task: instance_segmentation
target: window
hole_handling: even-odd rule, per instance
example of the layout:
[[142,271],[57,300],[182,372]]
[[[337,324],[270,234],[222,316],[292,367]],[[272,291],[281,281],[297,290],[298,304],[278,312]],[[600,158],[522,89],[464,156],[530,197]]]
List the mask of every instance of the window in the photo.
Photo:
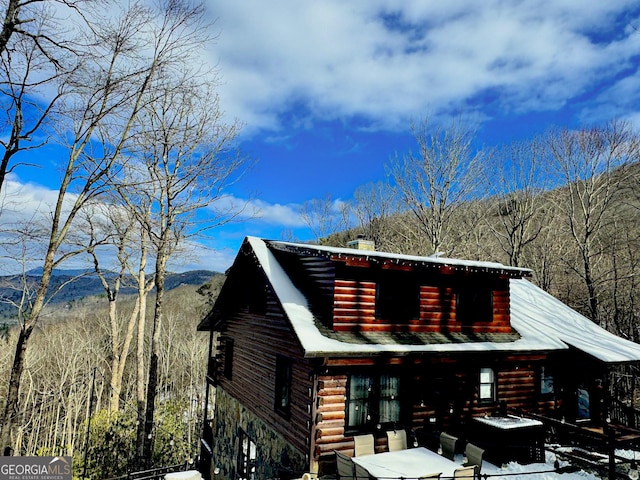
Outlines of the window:
[[217,342],[215,349],[215,355],[210,360],[210,371],[214,379],[219,379],[221,375],[230,380],[232,379],[233,351],[234,342],[231,338],[223,336],[219,336]]
[[291,384],[292,362],[289,358],[277,354],[276,361],[275,396],[275,411],[288,418],[290,411]]
[[456,318],[462,323],[468,325],[478,322],[489,322],[493,321],[493,291],[489,288],[478,285],[464,285],[458,289],[456,300]]
[[347,403],[348,426],[357,429],[366,429],[371,426],[398,422],[400,418],[400,403],[399,394],[400,382],[399,377],[390,375],[376,375],[354,374],[349,377],[349,395]]
[[496,401],[496,387],[495,374],[493,368],[481,368],[480,371],[479,394],[479,399],[481,403],[490,403]]
[[223,373],[224,377],[230,380],[232,379],[233,352],[234,348],[234,340],[230,338],[224,338],[224,358]]
[[384,272],[384,275],[380,278],[376,284],[376,318],[385,320],[402,321],[418,318],[419,312],[419,286],[414,277],[406,272]]
[[545,366],[541,366],[540,373],[540,393],[543,395],[551,395],[555,393],[554,376],[550,373],[549,368]]
[[237,461],[237,478],[240,480],[255,480],[255,469],[257,453],[256,443],[242,430],[239,431],[239,447]]

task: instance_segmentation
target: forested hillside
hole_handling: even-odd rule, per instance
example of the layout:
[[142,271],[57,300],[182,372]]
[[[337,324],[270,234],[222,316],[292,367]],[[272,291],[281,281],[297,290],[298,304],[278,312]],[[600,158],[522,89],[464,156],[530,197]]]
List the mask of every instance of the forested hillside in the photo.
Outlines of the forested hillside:
[[307,218],[318,234],[318,241],[343,247],[358,234],[375,241],[378,250],[427,256],[435,253],[448,257],[495,261],[510,265],[530,268],[533,274],[532,281],[615,334],[639,342],[640,335],[640,139],[629,123],[615,121],[607,124],[579,131],[556,129],[529,141],[494,149],[474,150],[473,133],[457,125],[438,131],[415,128],[418,153],[391,160],[388,166],[389,181],[361,187],[350,202],[342,207],[341,217],[351,221],[330,225],[320,219],[321,204],[307,205]]
[[[204,2],[12,1],[3,3],[6,18],[0,43],[0,73],[4,87],[0,93],[4,114],[0,169],[0,253],[2,272],[27,272],[36,264],[37,275],[22,274],[3,282],[1,294],[16,325],[2,336],[0,400],[0,447],[17,453],[88,454],[88,463],[76,461],[73,468],[87,469],[90,478],[105,478],[113,474],[165,464],[192,454],[191,441],[201,397],[204,342],[195,333],[201,298],[186,287],[175,288],[169,266],[212,252],[211,232],[237,217],[244,207],[243,201],[229,205],[227,191],[253,162],[239,152],[236,140],[241,122],[224,117],[217,94],[218,72],[203,61],[214,37]],[[98,284],[58,275],[71,261],[89,267]],[[20,175],[38,171],[35,190],[20,188]],[[93,432],[85,450],[83,429],[90,418]],[[98,292],[97,296],[73,303],[66,300]]]
[[[61,308],[70,309],[79,304],[88,297],[105,295],[104,287],[95,272],[84,270],[58,270],[53,272],[52,279],[49,286],[46,302],[54,308]],[[16,306],[19,302],[25,288],[32,291],[40,280],[42,273],[41,269],[35,269],[24,275],[14,275],[0,276],[0,323],[11,325],[17,322],[16,315]],[[191,285],[200,286],[204,284],[214,276],[215,272],[204,270],[196,270],[180,273],[167,273],[165,288],[171,290],[181,285]],[[130,275],[123,277],[120,291],[121,295],[133,295],[137,293],[136,280]],[[112,281],[119,275],[114,272],[106,272],[105,279]]]
[[[133,354],[125,366],[117,410],[112,409],[112,342],[107,300],[103,297],[97,296],[78,300],[71,311],[51,304],[41,328],[33,335],[33,346],[27,354],[27,380],[21,390],[19,428],[15,446],[22,455],[74,455],[74,469],[79,472],[84,468],[84,456],[86,448],[88,472],[92,478],[105,478],[123,474],[139,465],[136,443],[137,408],[136,403],[136,363]],[[208,297],[197,292],[202,286],[182,285],[167,293],[166,311],[160,327],[160,336],[157,414],[154,430],[154,462],[163,465],[183,463],[197,456],[200,424],[204,399],[202,395],[208,354],[208,334],[196,331],[196,326],[206,310]],[[0,338],[0,396],[5,397],[4,389],[11,366],[16,331]],[[118,322],[124,327],[136,303],[135,296],[122,300]],[[224,277],[218,275],[208,285],[215,296]],[[89,407],[91,411],[91,431],[87,447],[85,443]],[[155,298],[150,296],[148,302],[151,307]],[[88,404],[93,387],[93,401]],[[147,342],[144,356],[148,358]]]

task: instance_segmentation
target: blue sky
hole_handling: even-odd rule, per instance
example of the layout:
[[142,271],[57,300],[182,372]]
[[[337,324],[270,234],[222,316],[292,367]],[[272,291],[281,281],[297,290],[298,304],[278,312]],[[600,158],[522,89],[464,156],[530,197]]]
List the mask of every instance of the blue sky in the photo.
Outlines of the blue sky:
[[[394,154],[402,155],[415,147],[408,125],[428,115],[432,124],[462,115],[478,124],[477,145],[492,146],[532,137],[553,125],[577,127],[605,122],[614,118],[627,119],[640,127],[640,2],[621,0],[596,1],[590,0],[463,0],[444,2],[417,0],[306,1],[206,0],[216,39],[203,63],[215,65],[220,75],[219,95],[228,120],[236,119],[244,125],[239,141],[240,149],[258,162],[249,174],[228,193],[241,201],[253,194],[261,216],[214,231],[201,259],[191,259],[181,267],[226,270],[245,235],[278,238],[287,235],[304,240],[312,237],[297,214],[301,203],[330,194],[333,199],[348,200],[359,185],[384,179],[384,166]],[[42,181],[34,171],[22,170],[14,181],[35,186]]]

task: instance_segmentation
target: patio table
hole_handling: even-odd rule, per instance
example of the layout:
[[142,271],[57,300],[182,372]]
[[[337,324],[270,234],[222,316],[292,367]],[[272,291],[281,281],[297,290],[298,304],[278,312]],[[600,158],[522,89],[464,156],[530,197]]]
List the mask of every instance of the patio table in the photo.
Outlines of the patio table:
[[416,479],[422,476],[434,473],[441,473],[443,478],[451,477],[452,479],[454,470],[461,467],[461,465],[423,447],[422,447],[391,452],[387,452],[356,457],[352,457],[352,461],[362,466],[373,476],[379,479],[391,478],[396,479],[400,478],[411,479]]

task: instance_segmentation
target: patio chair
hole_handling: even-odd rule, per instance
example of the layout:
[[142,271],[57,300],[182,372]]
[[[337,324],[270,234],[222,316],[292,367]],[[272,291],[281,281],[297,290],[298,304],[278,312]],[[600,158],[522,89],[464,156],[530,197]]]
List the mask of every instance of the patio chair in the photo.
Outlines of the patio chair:
[[475,466],[468,466],[470,467],[465,467],[457,468],[454,472],[454,479],[473,480],[475,476]]
[[455,453],[455,449],[457,438],[444,432],[442,432],[440,436],[440,446],[442,451],[441,454],[445,457],[451,460],[454,460]]
[[407,449],[407,436],[405,430],[394,430],[392,431],[387,431],[388,451],[392,452]]
[[354,455],[357,456],[368,455],[375,454],[374,439],[373,434],[367,434],[363,435],[354,436],[354,447],[355,451]]
[[467,460],[464,466],[471,466],[475,467],[477,474],[480,474],[482,465],[484,450],[475,445],[471,443],[468,443],[465,448],[465,456]]
[[354,465],[355,480],[369,480],[375,478],[370,475],[370,474],[367,469],[360,465],[354,462],[352,462]]
[[419,480],[439,480],[442,473],[440,472],[437,472],[425,475],[419,477]]
[[354,480],[354,465],[351,458],[339,452],[334,450],[336,458],[336,476],[337,480]]

